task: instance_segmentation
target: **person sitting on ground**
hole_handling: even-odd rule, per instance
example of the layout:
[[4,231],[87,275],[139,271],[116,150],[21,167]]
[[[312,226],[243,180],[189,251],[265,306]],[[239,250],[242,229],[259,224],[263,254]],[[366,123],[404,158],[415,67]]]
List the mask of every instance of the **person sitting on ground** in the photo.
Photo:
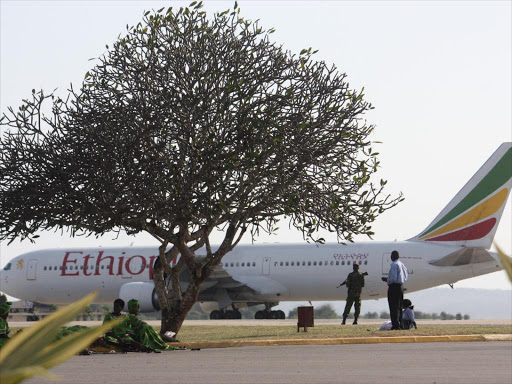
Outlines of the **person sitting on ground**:
[[11,302],[5,302],[0,304],[0,348],[10,339],[9,336],[10,331],[7,320],[9,313],[10,308],[12,304]]
[[107,344],[120,347],[125,351],[132,351],[155,352],[155,350],[140,343],[135,340],[135,335],[131,326],[130,316],[121,312],[124,308],[125,302],[119,298],[114,301],[113,312],[106,315],[103,322],[104,323],[115,320],[122,319],[121,323],[113,328],[105,334],[104,340]]
[[133,299],[128,302],[128,306],[130,322],[134,337],[136,341],[146,346],[155,350],[173,350],[177,349],[166,344],[160,335],[148,324],[141,320],[137,317],[139,313],[140,306],[138,300]]
[[402,321],[403,329],[409,329],[413,328],[417,329],[417,324],[416,326],[414,311],[414,307],[409,299],[405,299],[404,301],[403,299],[403,304]]

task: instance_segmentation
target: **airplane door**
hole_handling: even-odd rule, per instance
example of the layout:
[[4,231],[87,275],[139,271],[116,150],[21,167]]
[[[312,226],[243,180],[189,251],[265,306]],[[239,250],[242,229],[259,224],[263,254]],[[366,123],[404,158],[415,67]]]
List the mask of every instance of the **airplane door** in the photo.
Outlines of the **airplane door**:
[[270,257],[266,257],[263,259],[262,270],[262,274],[267,276],[270,275],[270,269],[271,259]]
[[35,280],[36,278],[37,260],[35,259],[28,261],[27,266],[26,276],[27,280]]
[[391,262],[391,252],[387,252],[389,253],[384,253],[382,257],[382,274],[387,276],[389,273]]

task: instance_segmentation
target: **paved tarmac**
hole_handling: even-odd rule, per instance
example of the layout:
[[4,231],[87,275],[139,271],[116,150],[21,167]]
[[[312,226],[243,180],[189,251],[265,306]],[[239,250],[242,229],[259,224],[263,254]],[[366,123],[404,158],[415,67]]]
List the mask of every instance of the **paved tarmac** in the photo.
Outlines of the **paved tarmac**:
[[[176,351],[153,354],[138,353],[84,356],[76,356],[50,371],[62,377],[61,383],[169,383],[196,384],[257,384],[366,383],[385,384],[389,383],[440,384],[503,384],[512,384],[512,342],[471,342],[467,343],[449,343],[352,345],[252,347]],[[28,384],[50,383],[54,382],[41,378],[24,382]]]

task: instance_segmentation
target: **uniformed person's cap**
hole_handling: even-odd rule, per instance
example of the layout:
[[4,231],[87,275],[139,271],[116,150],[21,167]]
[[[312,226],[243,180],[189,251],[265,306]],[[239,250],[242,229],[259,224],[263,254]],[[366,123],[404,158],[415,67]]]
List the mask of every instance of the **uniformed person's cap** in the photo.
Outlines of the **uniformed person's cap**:
[[358,266],[359,267],[360,266],[358,262],[354,262],[353,265],[354,266]]

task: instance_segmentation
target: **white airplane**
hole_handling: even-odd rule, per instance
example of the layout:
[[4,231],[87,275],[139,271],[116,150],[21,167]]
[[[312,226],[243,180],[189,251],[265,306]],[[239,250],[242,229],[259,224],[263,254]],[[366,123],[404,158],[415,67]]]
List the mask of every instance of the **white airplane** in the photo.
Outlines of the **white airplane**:
[[[397,250],[409,271],[409,279],[405,286],[408,293],[497,271],[502,269],[497,254],[489,251],[512,185],[512,143],[504,143],[496,151],[423,232],[407,241],[393,242],[367,242],[356,244],[329,244],[323,245],[303,244],[239,245],[224,257],[221,263],[202,287],[198,300],[212,310],[210,318],[241,318],[237,308],[248,305],[265,304],[266,309],[256,313],[256,318],[284,318],[283,311],[270,311],[280,301],[321,301],[346,299],[346,290],[335,289],[352,269],[352,264],[357,261],[361,272],[368,272],[361,299],[375,299],[386,297],[387,285],[381,279],[388,275],[391,251]],[[94,289],[100,290],[95,303],[111,303],[119,297],[126,301],[136,297],[140,302],[142,311],[153,311],[159,308],[152,278],[152,270],[158,254],[157,247],[98,248],[57,249],[41,250],[20,255],[9,262],[0,273],[0,290],[11,296],[28,301],[61,305],[73,302]],[[186,288],[188,272],[182,274],[182,285]]]

